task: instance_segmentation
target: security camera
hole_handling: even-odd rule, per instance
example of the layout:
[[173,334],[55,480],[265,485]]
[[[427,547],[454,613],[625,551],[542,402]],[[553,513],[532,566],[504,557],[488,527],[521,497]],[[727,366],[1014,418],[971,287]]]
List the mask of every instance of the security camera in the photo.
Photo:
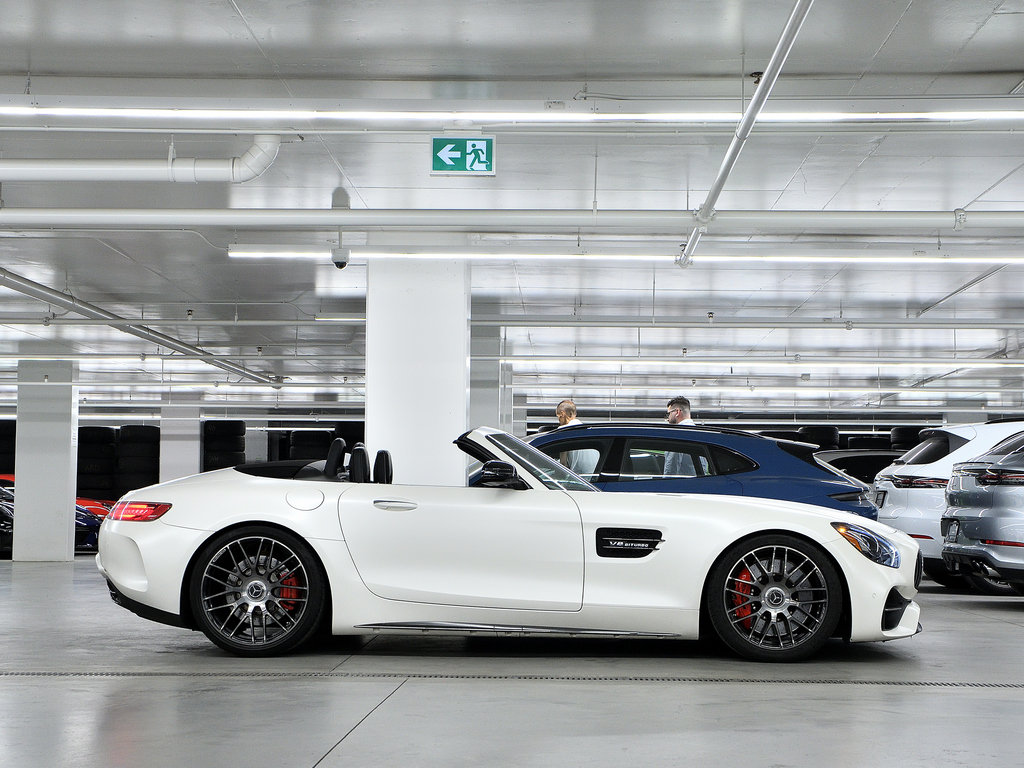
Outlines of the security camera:
[[350,248],[336,248],[332,250],[332,260],[335,266],[339,269],[344,269],[349,264],[350,258]]

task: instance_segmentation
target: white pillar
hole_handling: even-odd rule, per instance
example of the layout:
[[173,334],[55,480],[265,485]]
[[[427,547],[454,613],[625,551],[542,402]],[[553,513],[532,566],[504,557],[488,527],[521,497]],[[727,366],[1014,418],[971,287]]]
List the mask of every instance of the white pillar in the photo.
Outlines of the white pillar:
[[174,405],[172,399],[165,398],[165,403],[161,408],[160,435],[160,460],[159,481],[163,482],[199,473],[201,460],[201,433],[200,408],[186,405]]
[[77,392],[73,385],[75,366],[71,361],[19,361],[18,373],[17,429],[15,471],[15,521],[12,559],[26,561],[69,561],[74,559],[75,507],[77,466],[78,420]]
[[[470,366],[470,416],[469,423],[470,427],[487,426],[503,428],[500,404],[500,363],[496,360],[481,360],[473,359]],[[494,357],[500,354],[501,347],[500,328],[487,326],[471,328],[471,350],[473,358],[480,356]]]
[[386,449],[392,453],[395,483],[441,485],[461,485],[465,483],[466,456],[450,442],[468,428],[469,402],[469,312],[470,290],[469,268],[465,261],[392,258],[370,261],[367,274],[366,369],[366,442],[372,462],[375,450]]

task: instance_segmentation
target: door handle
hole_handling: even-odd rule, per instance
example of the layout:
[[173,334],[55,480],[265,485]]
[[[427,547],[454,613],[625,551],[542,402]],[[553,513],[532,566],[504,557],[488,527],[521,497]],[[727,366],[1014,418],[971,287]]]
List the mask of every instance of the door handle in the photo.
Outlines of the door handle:
[[372,504],[378,508],[391,511],[409,511],[417,508],[418,504],[414,502],[404,500],[386,499],[375,499]]

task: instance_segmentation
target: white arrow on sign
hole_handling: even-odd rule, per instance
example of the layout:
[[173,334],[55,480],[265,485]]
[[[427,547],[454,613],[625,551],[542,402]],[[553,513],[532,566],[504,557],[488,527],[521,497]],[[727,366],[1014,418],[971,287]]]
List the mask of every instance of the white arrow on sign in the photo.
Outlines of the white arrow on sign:
[[452,158],[457,158],[461,157],[461,152],[457,151],[453,151],[455,144],[447,144],[444,148],[437,152],[437,156],[447,165],[454,165]]

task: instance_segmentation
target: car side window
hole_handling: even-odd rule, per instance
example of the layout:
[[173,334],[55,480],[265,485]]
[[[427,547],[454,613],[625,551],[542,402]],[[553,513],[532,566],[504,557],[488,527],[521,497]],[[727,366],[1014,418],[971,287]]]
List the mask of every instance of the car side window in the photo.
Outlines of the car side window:
[[603,463],[611,449],[612,439],[583,438],[559,441],[536,447],[542,452],[566,466],[583,478],[589,481],[593,481],[597,478]]
[[731,474],[752,471],[758,468],[757,463],[746,457],[729,449],[720,446],[710,445],[709,448],[717,474]]
[[704,477],[716,474],[715,470],[706,446],[701,444],[682,440],[630,439],[626,441],[619,471],[619,481]]

